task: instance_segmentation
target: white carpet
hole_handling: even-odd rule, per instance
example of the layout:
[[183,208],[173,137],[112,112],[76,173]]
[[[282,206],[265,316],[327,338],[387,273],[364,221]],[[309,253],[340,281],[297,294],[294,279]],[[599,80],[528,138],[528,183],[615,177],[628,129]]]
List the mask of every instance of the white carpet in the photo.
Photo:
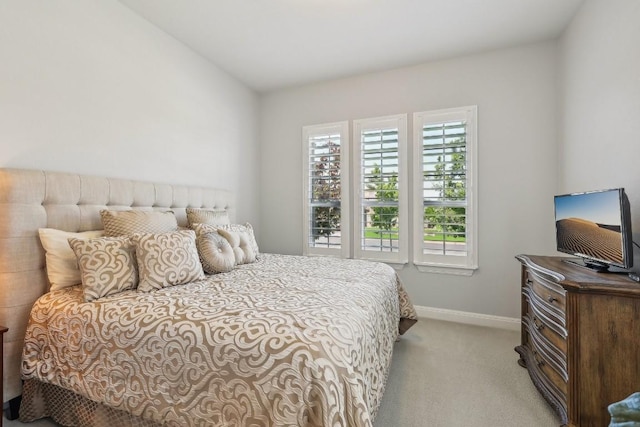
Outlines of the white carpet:
[[520,332],[427,319],[421,319],[418,323],[406,333],[396,345],[391,370],[382,404],[375,423],[375,427],[514,427],[551,427],[560,425],[560,420],[536,390],[526,370],[517,364],[518,354],[512,349],[520,343]]

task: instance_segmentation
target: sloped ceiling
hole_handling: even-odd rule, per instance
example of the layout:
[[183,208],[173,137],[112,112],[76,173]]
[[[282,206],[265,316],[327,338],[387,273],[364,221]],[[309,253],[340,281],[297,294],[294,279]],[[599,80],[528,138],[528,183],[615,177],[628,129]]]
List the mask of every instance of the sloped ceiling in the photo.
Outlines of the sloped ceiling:
[[263,92],[281,88],[364,73],[389,69],[445,58],[558,38],[584,0],[119,0],[126,6],[197,52],[256,91]]

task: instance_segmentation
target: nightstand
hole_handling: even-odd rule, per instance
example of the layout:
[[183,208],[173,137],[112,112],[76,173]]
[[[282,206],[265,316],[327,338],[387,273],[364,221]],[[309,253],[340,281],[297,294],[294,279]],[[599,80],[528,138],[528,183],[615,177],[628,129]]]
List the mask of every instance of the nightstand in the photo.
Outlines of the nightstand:
[[3,341],[4,335],[9,329],[3,326],[0,326],[0,427],[2,427],[3,419],[3,406],[4,402],[3,395]]

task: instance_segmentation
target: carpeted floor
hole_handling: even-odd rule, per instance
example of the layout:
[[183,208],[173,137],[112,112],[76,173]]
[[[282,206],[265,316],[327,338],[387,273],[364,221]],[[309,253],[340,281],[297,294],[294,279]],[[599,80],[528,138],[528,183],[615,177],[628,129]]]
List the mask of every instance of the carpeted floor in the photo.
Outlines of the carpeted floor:
[[[520,332],[473,326],[422,318],[396,345],[393,361],[384,397],[374,427],[556,427],[560,425],[560,421],[535,389],[526,370],[517,365],[517,354],[512,350],[520,341]],[[44,420],[29,424],[5,420],[5,427],[29,426],[40,427],[57,426],[52,421]]]
[[517,364],[518,355],[512,349],[521,342],[519,332],[426,319],[422,319],[397,342],[384,397],[374,427],[514,427],[551,427],[560,425],[560,420],[550,408],[534,387],[526,370]]

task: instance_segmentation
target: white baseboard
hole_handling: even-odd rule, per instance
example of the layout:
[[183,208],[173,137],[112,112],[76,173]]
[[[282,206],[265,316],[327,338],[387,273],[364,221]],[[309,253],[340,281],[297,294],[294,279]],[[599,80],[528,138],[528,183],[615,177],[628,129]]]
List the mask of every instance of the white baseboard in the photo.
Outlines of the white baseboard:
[[467,312],[423,306],[414,306],[419,317],[441,320],[473,325],[490,327],[517,331],[521,331],[521,319]]

